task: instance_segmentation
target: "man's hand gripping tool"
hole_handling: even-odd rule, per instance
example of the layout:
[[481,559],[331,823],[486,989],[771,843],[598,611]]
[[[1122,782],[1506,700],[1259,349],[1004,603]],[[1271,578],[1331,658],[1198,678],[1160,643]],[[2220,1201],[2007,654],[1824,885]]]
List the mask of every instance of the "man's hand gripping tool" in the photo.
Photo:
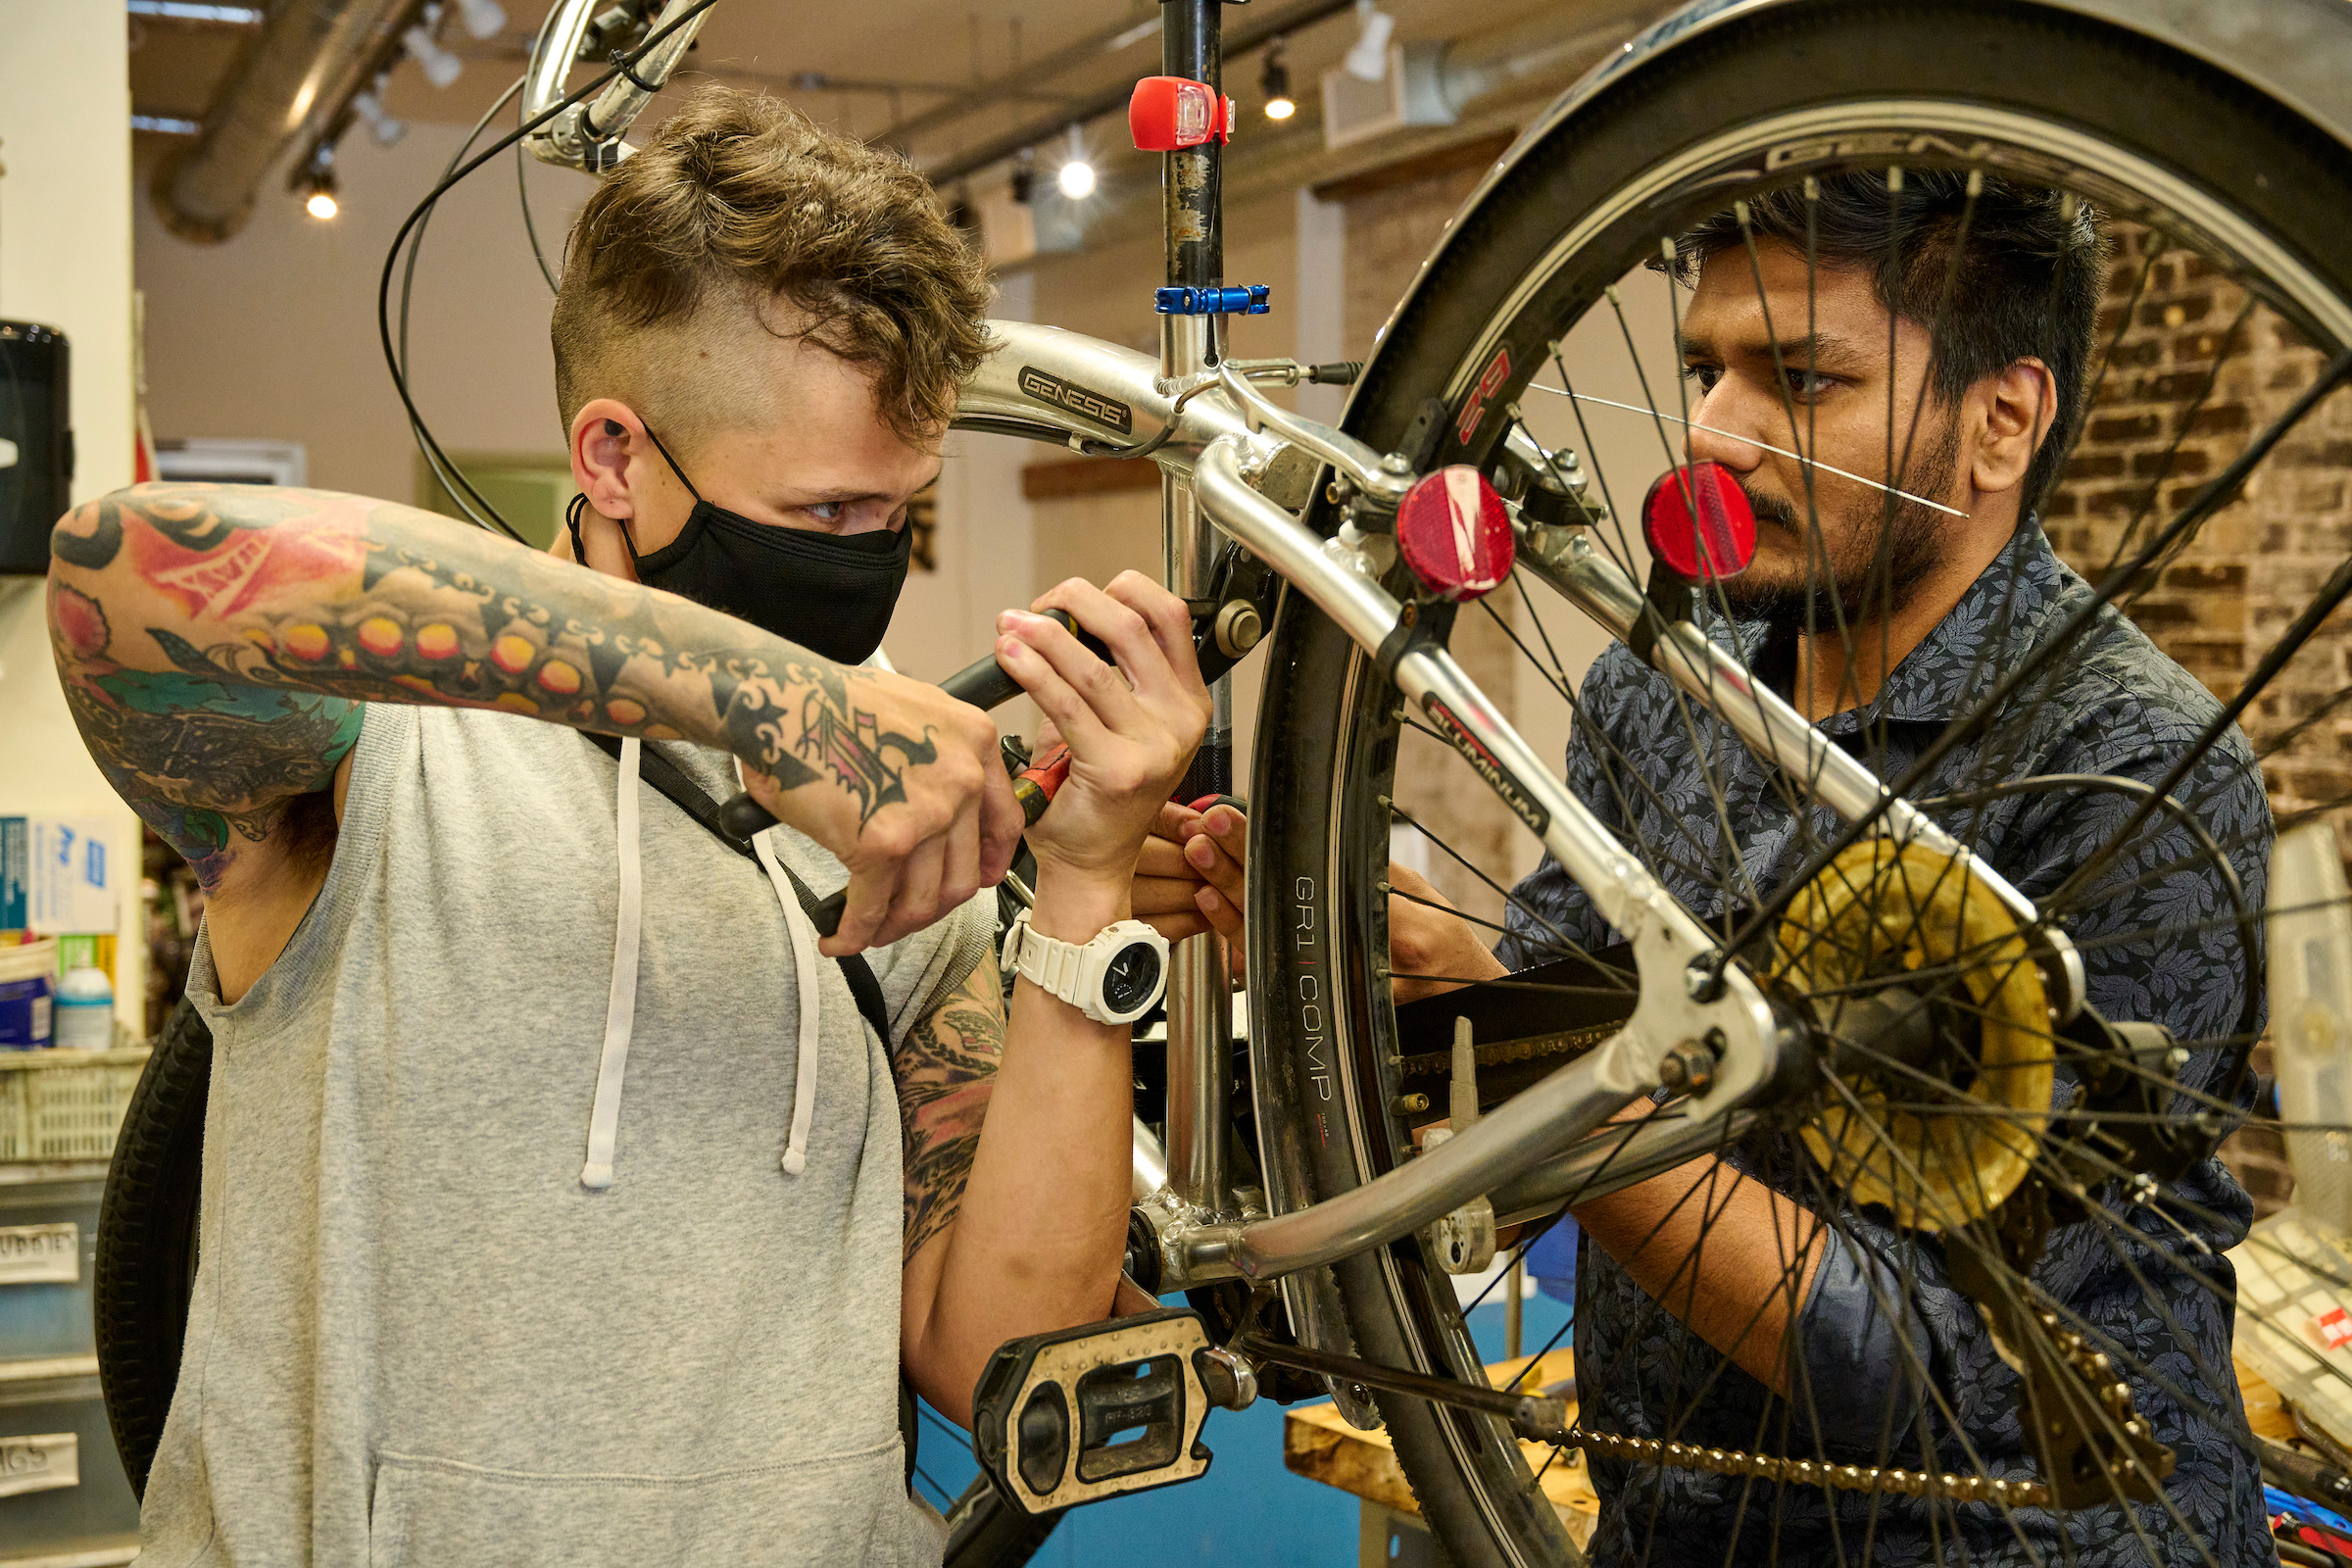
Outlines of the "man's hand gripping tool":
[[[1281,580],[1234,546],[1220,564],[1218,590],[1209,599],[1191,604],[1196,651],[1204,681],[1213,681],[1229,671],[1262,638]],[[1027,825],[1034,826],[1067,777],[1071,760],[1066,745],[1049,748],[1015,776],[1013,791]],[[989,710],[1021,694],[1021,687],[991,656],[977,662],[942,682],[942,689],[958,700]],[[777,820],[747,792],[738,794],[719,807],[718,821],[723,830],[745,843]],[[821,902],[812,917],[820,937],[834,935],[847,904],[846,888]],[[1097,657],[1112,662],[1109,649],[1081,629],[1065,611],[1047,611]]]

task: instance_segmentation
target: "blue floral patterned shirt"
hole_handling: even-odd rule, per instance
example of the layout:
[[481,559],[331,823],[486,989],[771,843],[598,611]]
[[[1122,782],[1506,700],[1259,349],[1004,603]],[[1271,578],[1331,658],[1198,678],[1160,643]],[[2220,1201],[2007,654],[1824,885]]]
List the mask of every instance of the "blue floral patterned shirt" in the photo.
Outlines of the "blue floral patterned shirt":
[[[1734,1563],[2273,1564],[2256,1466],[2214,1416],[2242,1420],[2230,1353],[2234,1271],[2219,1254],[2245,1235],[2249,1199],[2217,1159],[2206,1158],[2156,1203],[2051,1230],[2034,1280],[2092,1326],[2129,1376],[2138,1410],[2178,1457],[2162,1503],[2054,1513],[1764,1485],[1685,1469],[1592,1461],[1603,1508],[1595,1561],[1719,1567]],[[1838,1205],[1835,1240],[1797,1325],[1803,1371],[1792,1398],[1779,1398],[1665,1312],[1588,1236],[1579,1259],[1575,1342],[1582,1421],[1599,1431],[1844,1463],[1947,1470],[2022,1478],[2037,1473],[2022,1390],[1967,1296],[1951,1285],[1936,1239],[1892,1227],[1886,1210]],[[1589,672],[1567,760],[1567,783],[1702,918],[1768,895],[1839,826],[1829,810],[1809,807],[1809,838],[1767,768],[1719,721],[1676,703],[1666,680],[1615,644]],[[2088,1002],[2109,1019],[2160,1022],[2181,1043],[2208,1042],[2180,1076],[2199,1089],[2221,1082],[2247,981],[2225,882],[2184,830],[2159,819],[2143,827],[2065,923],[2086,960]],[[2089,773],[2157,782],[2220,710],[2215,698],[2110,606],[2038,693],[2020,698],[1988,737],[1950,755],[1915,798],[1928,799],[2029,776]],[[1951,612],[1898,665],[1874,703],[1819,726],[1890,780],[2091,596],[2031,518]],[[2044,899],[2119,829],[2135,801],[2067,788],[1935,813],[2030,897]],[[2235,728],[2175,792],[2229,854],[2248,898],[2259,909],[2273,830],[2260,773]],[[1519,901],[1588,950],[1620,941],[1559,865],[1547,859],[1516,889]],[[1773,1133],[1748,1137],[1728,1162],[1822,1210],[1821,1184],[1794,1140]],[[1792,643],[1716,621],[1709,634],[1751,651],[1760,676],[1786,689]],[[1497,954],[1514,969],[1559,955],[1549,932],[1516,908]]]

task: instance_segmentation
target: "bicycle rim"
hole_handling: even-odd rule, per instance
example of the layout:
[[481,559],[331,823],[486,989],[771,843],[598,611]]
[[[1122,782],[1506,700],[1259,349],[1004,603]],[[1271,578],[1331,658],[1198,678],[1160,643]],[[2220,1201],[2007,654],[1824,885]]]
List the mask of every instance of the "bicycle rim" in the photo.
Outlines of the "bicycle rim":
[[[1448,416],[1431,460],[1494,466],[1509,424],[1581,457],[1605,522],[1591,537],[1640,576],[1638,497],[1682,452],[1672,336],[1699,296],[1642,264],[1733,200],[1860,172],[1976,171],[2083,201],[2121,237],[2085,383],[2093,418],[2150,422],[2144,443],[2103,426],[2043,514],[2056,544],[2092,581],[2143,549],[2190,499],[2215,411],[2282,412],[2352,337],[2344,178],[2312,129],[2234,82],[2148,41],[2034,6],[1783,7],[1640,67],[1552,130],[1466,214],[1350,406],[1350,430],[1392,448],[1432,397]],[[1294,595],[1277,628],[1256,770],[1252,977],[1285,973],[1291,994],[1252,996],[1265,1052],[1295,1065],[1298,1190],[1328,1196],[1410,1157],[1402,1093],[1443,1087],[1400,1025],[1388,972],[1391,834],[1418,835],[1432,883],[1545,958],[1599,947],[1608,932],[1561,931],[1512,894],[1540,846],[1500,808],[1467,832],[1432,830],[1475,777],[1451,752],[1402,719],[1394,688]],[[2205,1321],[2169,1323],[2185,1351],[2167,1372],[2034,1271],[2005,1264],[1996,1237],[2036,1190],[2062,1189],[2067,1133],[2026,1084],[1976,1132],[1957,1126],[1957,1104],[2016,1076],[1976,1047],[1933,1091],[1882,1070],[1877,1101],[1822,1106],[1871,1074],[1826,1072],[1807,1108],[1776,1123],[1787,1167],[1749,1173],[1873,1238],[1892,1267],[1891,1308],[1947,1280],[1952,1250],[1992,1257],[1993,1291],[2111,1356],[2142,1409],[2174,1409],[2196,1444],[2230,1446],[2239,1485],[2257,1460],[2234,1418],[2235,1382]],[[1909,1497],[1717,1471],[1605,1444],[1596,1453],[1604,1547],[1622,1561],[1835,1559],[2225,1561],[2230,1553],[2171,1495],[2047,1513],[2003,1498]],[[2103,808],[2137,827],[2082,848],[2115,870],[2057,892],[2097,974],[2123,950],[2217,949],[2221,969],[2250,974],[2242,908],[2226,903],[2102,928],[2144,885],[2233,868],[2257,905],[2262,867],[2248,820],[2220,821],[2209,855],[2181,816],[2216,817],[2213,767],[2183,777],[2179,812],[2112,781],[2019,779],[2067,664],[2027,641],[1963,683],[1980,699],[1997,675],[2028,672],[1961,775],[1921,780],[1953,834],[1992,858],[2025,813]],[[1648,1309],[1617,1312],[1612,1345],[1586,1300],[1579,1385],[1617,1404],[1587,1419],[1599,1435],[1882,1470],[1909,1464],[1978,1482],[2031,1477],[2049,1452],[1990,1453],[1949,1369],[1912,1367],[1861,1445],[1803,1436],[1801,1369],[1785,1400]],[[1619,802],[1612,822],[1645,865],[1727,934],[1778,900],[1812,956],[1838,952],[1819,931],[1937,886],[1884,856],[1811,873],[1811,904],[1719,848],[1744,845],[1724,785],[1737,765],[1687,701],[1656,710],[1705,762],[1682,801]],[[1494,1422],[1384,1399],[1397,1452],[1452,1560],[1470,1565],[1572,1560],[1534,1461]],[[2195,670],[2222,700],[2243,699],[2252,764],[2287,781],[2279,822],[2331,820],[2343,802],[2321,781],[2342,652],[2326,626],[2273,671],[2258,662],[2329,589],[2308,580],[2265,620],[2232,679],[2209,657]],[[1555,647],[1560,609],[1526,572],[1455,622],[1455,651],[1525,734],[1561,735],[1584,691]],[[1374,1358],[1483,1380],[1447,1277],[1409,1241],[1339,1267],[1356,1341]],[[2192,1253],[2203,1230],[2227,1241],[2230,1219],[2178,1197],[2133,1205],[2109,1191],[2074,1227],[2145,1288],[2146,1313],[2264,1314]],[[2208,581],[2277,507],[2258,476],[2249,495],[2159,555],[2116,597],[2174,653],[2198,653],[2178,628],[2181,580]],[[2187,1034],[2188,1062],[2161,1072],[2154,1124],[2228,1107],[2255,1040],[2244,1009]],[[1782,983],[1817,996],[1864,984],[1867,961],[1834,973],[1784,948]],[[2022,966],[1984,960],[2003,938],[1980,932],[1971,946],[1912,959],[1999,982]],[[1915,474],[1922,421],[1889,401],[1885,476]],[[1679,1394],[1627,1414],[1626,1399],[1656,1389],[1602,1362],[1671,1361]],[[1838,824],[1794,810],[1793,864],[1827,864]],[[1919,755],[1863,726],[1851,746],[1887,778]],[[1481,1097],[1491,1102],[1535,1069],[1505,1043]],[[1603,975],[1559,987],[1562,1012],[1589,1021]],[[2031,1023],[2066,1086],[2083,1060]],[[1667,336],[1666,375],[1643,378],[1645,333]],[[1605,418],[1642,430],[1647,461],[1597,425]],[[1904,903],[1890,924],[1899,939],[1935,923]],[[1803,451],[1814,433],[1794,408],[1780,444]],[[2272,450],[2295,456],[2325,424],[2305,424]],[[1718,828],[1716,851],[1690,844],[1690,821]],[[1819,495],[1806,493],[1806,529],[1823,541]],[[1977,988],[1953,1005],[1983,1014],[1994,993]],[[2304,417],[2341,419],[2343,395]],[[2257,351],[2268,384],[2244,394]],[[2267,436],[2251,418],[2238,451]]]

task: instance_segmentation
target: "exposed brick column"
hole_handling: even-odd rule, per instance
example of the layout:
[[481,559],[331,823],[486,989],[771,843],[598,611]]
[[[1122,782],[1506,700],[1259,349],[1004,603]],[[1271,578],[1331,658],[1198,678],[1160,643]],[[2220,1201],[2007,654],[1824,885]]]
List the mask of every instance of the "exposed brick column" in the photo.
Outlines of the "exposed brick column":
[[[2085,433],[2043,517],[2054,546],[2078,570],[2098,581],[2120,554],[2136,549],[2309,385],[2324,359],[2283,317],[2249,296],[2201,255],[2152,245],[2147,229],[2118,223],[2116,258],[2100,321],[2100,348],[2117,343],[2103,373],[2096,369]],[[2271,643],[2352,549],[2352,515],[2345,474],[2352,469],[2352,399],[2338,392],[2257,468],[2241,499],[2218,512],[2186,546],[2134,586],[2126,610],[2160,648],[2224,699],[2235,693]],[[2281,746],[2279,736],[2340,695],[2352,673],[2352,617],[2344,617],[2304,650],[2246,715],[2244,727],[2263,763],[2275,814],[2352,798],[2352,705]],[[2293,1184],[2277,1132],[2253,1128],[2231,1139],[2223,1152],[2265,1214],[2288,1201]],[[2255,1068],[2270,1071],[2268,1042],[2257,1049]]]

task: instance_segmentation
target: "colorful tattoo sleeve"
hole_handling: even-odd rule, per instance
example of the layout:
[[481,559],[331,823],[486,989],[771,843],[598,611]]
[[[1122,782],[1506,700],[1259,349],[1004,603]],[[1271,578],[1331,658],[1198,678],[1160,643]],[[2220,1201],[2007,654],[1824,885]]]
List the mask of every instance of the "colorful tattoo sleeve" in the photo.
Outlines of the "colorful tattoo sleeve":
[[337,493],[239,486],[155,485],[119,493],[68,515],[51,536],[50,629],[68,698],[94,756],[120,793],[194,864],[210,890],[279,829],[288,802],[324,790],[359,735],[364,702],[485,708],[609,733],[676,736],[726,749],[790,788],[824,780],[851,793],[863,820],[905,793],[905,772],[937,757],[929,738],[883,732],[858,700],[860,676],[709,609],[577,566],[427,513]]

